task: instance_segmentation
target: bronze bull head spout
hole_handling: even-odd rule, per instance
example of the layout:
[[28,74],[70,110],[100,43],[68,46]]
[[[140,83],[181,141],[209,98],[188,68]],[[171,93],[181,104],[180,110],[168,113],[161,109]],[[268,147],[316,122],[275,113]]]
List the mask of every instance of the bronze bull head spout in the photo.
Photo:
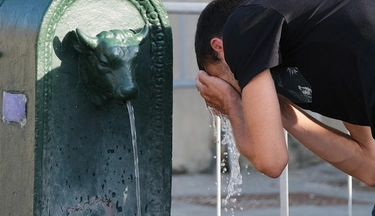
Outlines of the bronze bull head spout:
[[101,109],[106,103],[113,99],[117,102],[124,103],[129,100],[136,99],[139,89],[135,77],[135,68],[137,64],[137,56],[141,45],[145,40],[148,35],[149,29],[147,24],[141,31],[137,32],[131,29],[125,30],[114,30],[104,31],[93,37],[89,36],[79,29],[69,33],[74,37],[72,45],[72,50],[78,51],[78,74],[84,87],[87,91],[94,106]]

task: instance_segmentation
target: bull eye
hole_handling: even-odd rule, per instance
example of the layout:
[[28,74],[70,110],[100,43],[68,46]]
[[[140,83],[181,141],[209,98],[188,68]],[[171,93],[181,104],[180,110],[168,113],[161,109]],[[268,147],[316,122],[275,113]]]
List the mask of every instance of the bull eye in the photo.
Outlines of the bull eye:
[[108,62],[101,60],[99,60],[99,64],[104,67],[108,67],[109,66]]
[[101,65],[99,66],[107,67],[109,66],[109,62],[107,57],[104,55],[99,55],[97,59],[99,64]]

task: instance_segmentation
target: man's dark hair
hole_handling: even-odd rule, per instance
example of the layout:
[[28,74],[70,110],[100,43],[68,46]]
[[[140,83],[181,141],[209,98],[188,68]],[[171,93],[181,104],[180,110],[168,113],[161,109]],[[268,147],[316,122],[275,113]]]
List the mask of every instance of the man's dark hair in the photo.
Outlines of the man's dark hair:
[[197,23],[197,27],[195,37],[195,47],[196,57],[199,69],[203,70],[206,65],[212,63],[218,62],[221,59],[219,59],[215,50],[213,50],[210,44],[211,39],[215,37],[221,38],[222,34],[223,28],[228,18],[234,10],[236,8],[246,0],[214,0],[207,5],[205,9],[201,13]]

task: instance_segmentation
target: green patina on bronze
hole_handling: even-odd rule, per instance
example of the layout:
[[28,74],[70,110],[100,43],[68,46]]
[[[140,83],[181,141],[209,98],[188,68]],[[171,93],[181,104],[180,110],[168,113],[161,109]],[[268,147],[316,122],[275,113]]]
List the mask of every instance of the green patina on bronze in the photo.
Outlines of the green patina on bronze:
[[125,30],[114,30],[104,31],[100,33],[95,37],[88,36],[79,29],[69,32],[64,38],[62,43],[58,37],[55,37],[53,43],[55,53],[62,62],[61,67],[68,61],[69,66],[73,55],[75,60],[78,60],[78,72],[80,80],[87,91],[94,106],[99,109],[103,108],[107,103],[113,99],[120,103],[124,103],[129,100],[133,100],[137,97],[139,89],[135,79],[135,72],[137,68],[137,56],[139,52],[140,46],[145,41],[148,36],[149,30],[149,26],[145,25],[141,31],[137,32],[131,29]]
[[[136,83],[138,90],[129,93],[134,105],[138,141],[141,189],[142,215],[170,215],[171,191],[172,121],[172,40],[171,31],[167,15],[161,2],[153,0],[137,1],[112,0],[93,12],[92,7],[104,3],[92,0],[53,0],[46,13],[39,32],[37,54],[36,130],[35,189],[34,215],[135,215],[136,211],[134,167],[129,120],[126,107],[114,102],[127,100],[126,94],[119,97],[108,87],[98,87],[104,97],[98,100],[93,86],[85,84],[84,74],[80,74],[81,70],[88,72],[92,64],[82,60],[87,52],[94,53],[99,67],[118,65],[108,72],[112,73],[120,64],[131,72],[121,77],[122,85],[127,86]],[[118,47],[129,47],[131,54],[131,63],[118,62],[118,55],[106,55],[103,60],[103,53],[112,54],[119,51]],[[127,20],[120,18],[110,22],[104,17],[111,11],[125,15],[130,14]],[[122,79],[130,74],[135,75],[131,82]],[[129,42],[122,43],[118,38],[126,38]],[[111,40],[108,35],[119,35]],[[95,82],[105,79],[96,77]],[[111,85],[119,80],[110,80]],[[75,36],[75,40],[71,40],[70,36]],[[77,15],[75,11],[83,12]],[[112,14],[110,18],[117,17]],[[77,34],[76,28],[80,29]]]

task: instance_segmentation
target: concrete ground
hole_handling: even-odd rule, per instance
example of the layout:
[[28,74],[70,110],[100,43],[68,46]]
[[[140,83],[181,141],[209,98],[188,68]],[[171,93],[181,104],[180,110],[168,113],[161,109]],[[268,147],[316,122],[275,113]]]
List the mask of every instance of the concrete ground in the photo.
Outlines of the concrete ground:
[[[349,215],[348,210],[348,199],[347,176],[326,163],[308,168],[289,170],[289,216],[340,216]],[[226,206],[222,205],[221,216],[269,216],[280,215],[279,186],[279,179],[272,179],[265,176],[254,170],[242,170],[243,183],[241,196],[236,197],[236,202],[230,202]],[[171,216],[216,216],[216,178],[215,174],[195,174],[193,175],[174,175],[172,181],[172,205]],[[353,197],[352,216],[371,216],[371,212],[375,202],[375,188],[371,188],[366,186],[357,180],[353,179]],[[222,177],[222,193],[223,199],[227,194],[225,191],[227,187],[230,175],[224,174]]]

